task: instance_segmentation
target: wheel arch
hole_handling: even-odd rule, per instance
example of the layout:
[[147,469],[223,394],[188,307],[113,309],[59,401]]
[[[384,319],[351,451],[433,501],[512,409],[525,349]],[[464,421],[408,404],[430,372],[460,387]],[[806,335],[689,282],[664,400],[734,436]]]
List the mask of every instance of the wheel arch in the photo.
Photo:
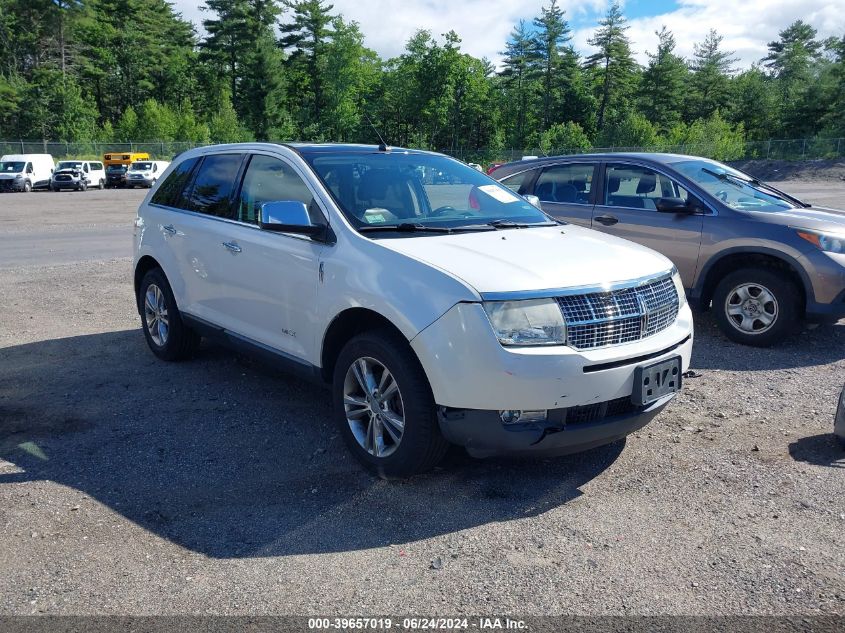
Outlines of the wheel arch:
[[727,274],[735,270],[746,267],[765,267],[777,269],[783,272],[797,284],[802,296],[802,311],[813,298],[811,283],[806,273],[795,258],[781,251],[765,248],[756,248],[752,249],[738,248],[725,251],[714,257],[706,264],[700,276],[694,296],[700,309],[707,310],[712,300],[715,289],[721,279]]
[[149,255],[145,255],[140,258],[135,267],[134,274],[134,293],[136,301],[136,307],[140,315],[141,312],[141,303],[139,295],[140,284],[144,277],[149,271],[157,268],[164,270],[156,259]]
[[[326,330],[322,341],[320,357],[320,372],[322,379],[326,382],[331,382],[337,360],[344,345],[353,337],[364,332],[375,330],[390,330],[403,340],[408,342],[408,339],[396,325],[383,315],[369,308],[354,307],[343,310],[334,317]],[[416,360],[416,354],[411,350]]]

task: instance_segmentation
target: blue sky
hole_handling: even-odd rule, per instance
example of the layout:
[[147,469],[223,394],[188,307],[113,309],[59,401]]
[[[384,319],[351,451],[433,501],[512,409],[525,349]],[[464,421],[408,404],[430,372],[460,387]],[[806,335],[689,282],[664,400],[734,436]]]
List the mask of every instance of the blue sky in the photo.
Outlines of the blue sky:
[[[623,12],[629,19],[629,34],[637,60],[644,64],[647,58],[644,52],[654,50],[657,38],[653,33],[665,24],[675,34],[678,54],[692,56],[694,43],[700,42],[712,27],[724,36],[724,49],[736,52],[737,68],[746,68],[766,54],[766,44],[777,37],[778,32],[800,17],[818,30],[820,37],[845,35],[845,7],[842,0],[628,0],[622,3]],[[367,45],[385,58],[401,54],[406,41],[419,28],[429,29],[437,36],[453,28],[462,37],[464,50],[478,57],[486,57],[497,63],[508,34],[520,19],[531,20],[549,0],[330,0],[337,12],[360,23]],[[573,45],[583,54],[590,54],[588,40],[609,4],[609,0],[558,0],[573,30]],[[177,10],[198,25],[208,14],[199,10],[197,0],[172,0]]]

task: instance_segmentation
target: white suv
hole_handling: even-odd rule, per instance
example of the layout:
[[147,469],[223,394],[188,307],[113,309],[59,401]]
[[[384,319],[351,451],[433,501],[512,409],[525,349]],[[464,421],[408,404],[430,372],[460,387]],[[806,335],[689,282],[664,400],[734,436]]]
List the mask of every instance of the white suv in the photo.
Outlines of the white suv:
[[148,345],[159,358],[176,361],[193,355],[202,335],[258,352],[331,386],[337,424],[354,455],[382,476],[407,476],[433,467],[451,442],[465,446],[472,455],[569,453],[615,441],[646,425],[679,391],[692,348],[692,318],[676,271],[665,257],[633,243],[576,226],[558,223],[493,179],[449,157],[425,152],[356,145],[253,144],[211,146],[180,154],[139,207],[134,238],[134,278],[137,303]]

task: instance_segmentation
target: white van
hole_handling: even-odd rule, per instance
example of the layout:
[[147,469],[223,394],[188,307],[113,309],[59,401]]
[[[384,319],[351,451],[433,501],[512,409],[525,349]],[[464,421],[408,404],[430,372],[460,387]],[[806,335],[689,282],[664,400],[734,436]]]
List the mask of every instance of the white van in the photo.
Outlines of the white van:
[[133,188],[137,186],[152,187],[160,176],[171,163],[164,161],[141,160],[133,162],[129,168],[127,174],[126,185]]
[[50,189],[55,192],[64,189],[73,189],[79,191],[83,191],[90,187],[104,188],[106,181],[106,173],[102,162],[98,161],[70,160],[65,160],[58,163],[51,178]]
[[13,154],[0,157],[0,191],[21,191],[28,192],[38,188],[45,189],[49,187],[52,173],[55,165],[52,156],[48,154]]

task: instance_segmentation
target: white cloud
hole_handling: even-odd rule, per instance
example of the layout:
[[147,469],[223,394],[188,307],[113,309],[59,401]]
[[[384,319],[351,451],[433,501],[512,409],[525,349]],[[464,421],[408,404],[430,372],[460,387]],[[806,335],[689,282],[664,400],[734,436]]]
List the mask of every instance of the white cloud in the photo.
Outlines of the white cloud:
[[[656,49],[655,31],[665,24],[675,35],[678,53],[686,57],[693,55],[693,44],[702,41],[709,29],[714,28],[724,36],[723,48],[736,51],[739,67],[747,67],[765,55],[767,42],[777,38],[778,32],[797,19],[802,19],[818,29],[820,37],[845,35],[845,11],[841,0],[679,0],[679,9],[658,15],[631,19],[629,33],[637,59],[643,64],[646,60],[645,52]],[[385,58],[401,54],[407,41],[417,29],[428,29],[437,37],[451,29],[455,30],[462,39],[462,49],[470,54],[497,62],[510,32],[519,19],[529,20],[538,13],[547,0],[333,0],[334,11],[360,23],[367,45]],[[597,20],[610,0],[562,0],[560,4],[571,21]],[[196,0],[174,0],[175,8],[199,27],[209,14],[200,10]],[[574,31],[574,45],[583,53],[590,51],[587,41],[595,28],[591,27]]]
[[[655,32],[665,25],[673,32],[677,44],[675,52],[687,58],[692,57],[695,43],[701,42],[712,27],[724,37],[722,44],[723,51],[735,51],[737,59],[736,68],[747,68],[767,55],[767,44],[778,38],[778,33],[798,18],[817,28],[819,38],[845,35],[845,12],[842,3],[830,0],[680,0],[678,9],[664,14],[630,20],[629,34],[637,59],[641,64],[647,61],[646,51],[655,51],[657,43]],[[576,46],[583,51],[590,50],[586,40],[592,35],[592,29],[584,29],[577,32],[575,38]]]

